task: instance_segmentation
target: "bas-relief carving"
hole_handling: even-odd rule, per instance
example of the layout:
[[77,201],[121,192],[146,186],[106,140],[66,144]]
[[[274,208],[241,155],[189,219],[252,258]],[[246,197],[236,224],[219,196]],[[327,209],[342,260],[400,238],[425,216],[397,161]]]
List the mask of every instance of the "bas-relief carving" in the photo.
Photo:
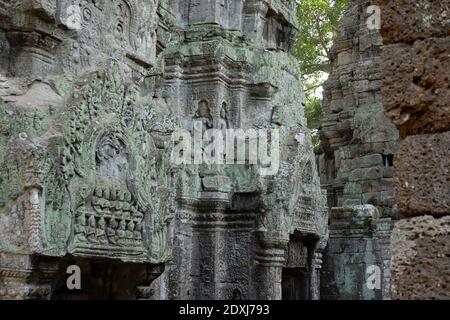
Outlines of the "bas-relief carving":
[[[11,224],[20,233],[28,233],[19,221],[26,211],[35,219],[28,224],[37,226],[30,236],[17,237],[5,250],[22,250],[32,244],[33,250],[43,255],[59,257],[69,254],[87,259],[100,258],[139,264],[167,265],[170,257],[180,266],[163,276],[169,297],[178,298],[190,292],[190,297],[238,299],[254,298],[257,291],[260,297],[280,298],[282,262],[275,262],[285,249],[290,234],[298,230],[325,239],[327,233],[322,197],[312,163],[312,149],[308,138],[299,143],[291,134],[306,134],[295,111],[298,95],[290,91],[301,86],[292,74],[292,65],[274,61],[287,61],[283,47],[277,52],[262,52],[263,44],[242,45],[245,40],[225,31],[220,34],[203,32],[201,25],[192,39],[188,32],[173,38],[187,36],[188,42],[171,40],[155,61],[158,21],[171,21],[162,12],[156,17],[157,3],[136,1],[81,1],[61,1],[56,14],[58,22],[58,52],[51,63],[62,66],[61,78],[47,80],[50,90],[62,98],[52,109],[11,119],[12,103],[0,104],[0,121],[16,125],[7,130],[27,133],[32,143],[42,143],[44,152],[37,156],[32,149],[24,157],[32,159],[25,194],[19,178],[25,174],[25,161],[16,161],[18,165],[1,167],[0,177],[8,183],[8,190],[0,189],[1,224]],[[196,120],[201,126],[200,131],[215,128],[223,131],[234,128],[280,128],[282,161],[279,175],[267,178],[261,177],[256,167],[247,165],[201,167],[194,165],[172,166],[170,136],[179,127],[192,129]],[[255,255],[268,259],[267,269],[255,270]],[[8,134],[1,132],[0,149],[13,150],[7,143]],[[253,282],[253,273],[261,274],[262,286]],[[219,78],[213,71],[218,60],[221,65]],[[172,253],[177,238],[183,250]],[[77,5],[80,10],[64,11],[70,5]],[[69,18],[78,13],[80,25]],[[192,83],[187,74],[198,78],[200,82]],[[261,237],[248,236],[257,230]],[[198,56],[208,56],[199,64]],[[196,275],[183,280],[186,274]]]
[[94,193],[88,204],[82,205],[77,209],[76,220],[79,231],[75,233],[78,242],[93,245],[110,245],[109,252],[114,251],[114,247],[128,247],[143,250],[142,236],[144,213],[140,211],[136,198],[127,187],[127,168],[129,161],[127,157],[125,145],[117,132],[110,132],[103,136],[98,143],[98,149],[96,153],[96,185]]

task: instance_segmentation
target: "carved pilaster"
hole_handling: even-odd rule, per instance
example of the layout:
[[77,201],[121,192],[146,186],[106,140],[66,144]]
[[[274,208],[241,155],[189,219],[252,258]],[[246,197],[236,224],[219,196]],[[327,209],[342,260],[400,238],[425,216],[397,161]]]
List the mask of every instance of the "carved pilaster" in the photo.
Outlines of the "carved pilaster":
[[35,299],[50,299],[52,291],[52,286],[58,271],[58,264],[57,260],[27,255],[0,254],[0,300],[12,300]]
[[314,250],[311,252],[310,265],[310,299],[313,300],[319,300],[320,298],[320,270],[322,267],[322,253]]
[[260,246],[255,253],[255,267],[254,272],[255,298],[263,300],[282,300],[282,271],[286,263],[285,252],[288,240],[281,237],[270,236],[263,232],[259,232],[257,236]]

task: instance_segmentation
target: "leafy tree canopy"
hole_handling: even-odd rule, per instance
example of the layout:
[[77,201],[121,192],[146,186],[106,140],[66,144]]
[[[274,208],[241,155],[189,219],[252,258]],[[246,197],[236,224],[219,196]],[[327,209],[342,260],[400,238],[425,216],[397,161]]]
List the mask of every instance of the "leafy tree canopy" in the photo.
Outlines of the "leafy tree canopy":
[[330,69],[330,51],[334,38],[338,32],[341,19],[348,6],[349,0],[300,0],[297,12],[297,18],[299,26],[299,32],[292,52],[299,61],[301,70],[304,77],[308,78],[313,77],[319,77],[322,72],[328,73]]
[[340,22],[349,4],[349,0],[300,0],[297,13],[297,17],[299,28],[299,32],[295,43],[292,52],[299,62],[300,69],[307,99],[305,109],[305,113],[308,120],[308,127],[312,130],[314,147],[318,148],[320,142],[317,130],[319,127],[322,114],[321,88],[330,70],[330,51],[334,38],[338,34]]

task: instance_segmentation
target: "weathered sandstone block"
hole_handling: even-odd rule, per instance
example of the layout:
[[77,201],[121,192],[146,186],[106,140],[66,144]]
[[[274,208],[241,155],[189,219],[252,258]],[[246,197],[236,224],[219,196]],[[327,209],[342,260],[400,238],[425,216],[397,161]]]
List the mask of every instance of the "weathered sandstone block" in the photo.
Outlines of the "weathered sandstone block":
[[391,299],[450,299],[450,217],[446,216],[439,219],[428,216],[424,216],[401,220],[395,224],[391,237]]
[[399,148],[396,156],[395,171],[395,188],[396,200],[400,211],[403,216],[415,216],[428,214],[437,216],[450,214],[450,132],[438,134],[420,135],[409,136],[400,142]]

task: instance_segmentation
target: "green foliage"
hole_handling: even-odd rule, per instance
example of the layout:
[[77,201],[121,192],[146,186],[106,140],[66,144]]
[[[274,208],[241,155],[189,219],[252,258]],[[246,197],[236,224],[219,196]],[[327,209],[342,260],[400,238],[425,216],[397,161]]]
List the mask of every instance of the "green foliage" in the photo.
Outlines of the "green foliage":
[[316,96],[310,96],[305,105],[305,114],[308,120],[308,127],[311,129],[316,129],[320,126],[320,122],[323,115],[323,113],[321,105],[322,102],[320,98]]
[[311,131],[311,135],[314,151],[318,151],[320,144],[320,139],[318,129],[320,126],[320,122],[323,116],[322,103],[321,99],[318,96],[311,95],[306,99],[305,110],[305,115],[307,119],[308,123],[308,127]]
[[299,60],[302,73],[305,78],[310,76],[317,77],[322,72],[329,72],[329,60],[330,50],[334,37],[338,32],[340,20],[348,6],[349,0],[302,0],[298,6],[297,17],[299,28],[299,32],[292,53]]
[[319,148],[320,140],[318,134],[318,130],[323,113],[322,110],[322,101],[319,97],[323,83],[330,71],[330,51],[334,38],[338,32],[341,19],[345,12],[349,4],[349,0],[301,0],[298,6],[297,17],[299,28],[299,32],[292,53],[298,59],[306,96],[305,114],[308,120],[308,126],[312,131],[312,138],[315,149]]

